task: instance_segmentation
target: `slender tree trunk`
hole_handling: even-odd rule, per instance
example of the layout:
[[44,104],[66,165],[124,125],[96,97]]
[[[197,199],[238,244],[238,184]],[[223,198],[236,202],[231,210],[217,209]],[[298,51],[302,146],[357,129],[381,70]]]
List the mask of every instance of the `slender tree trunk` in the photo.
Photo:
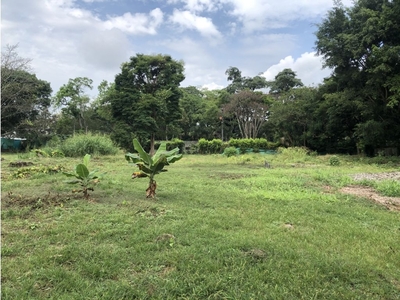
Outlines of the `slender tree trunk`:
[[153,134],[155,133],[151,134],[150,145],[150,156],[153,156],[155,152],[155,134]]

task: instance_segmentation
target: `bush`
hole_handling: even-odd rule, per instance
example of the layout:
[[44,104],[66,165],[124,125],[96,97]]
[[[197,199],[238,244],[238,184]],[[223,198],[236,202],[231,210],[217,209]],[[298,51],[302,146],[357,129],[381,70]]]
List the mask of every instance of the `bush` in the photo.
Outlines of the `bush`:
[[222,152],[222,147],[223,143],[221,139],[214,139],[211,141],[209,141],[209,153],[217,154]]
[[104,155],[114,155],[118,152],[118,148],[114,145],[109,136],[101,135],[97,135],[89,133],[87,134],[83,134],[75,135],[65,140],[60,147],[62,152],[68,157],[75,157],[84,156],[85,154]]
[[207,140],[203,138],[201,138],[198,142],[197,146],[198,144],[199,153],[202,154],[217,154],[222,152],[225,146],[221,139],[214,139],[210,141]]
[[200,154],[207,154],[208,152],[208,141],[206,139],[202,138],[200,140],[199,138],[198,145],[198,150]]
[[223,155],[224,155],[228,157],[234,156],[237,155],[237,149],[234,147],[228,147],[224,150]]
[[232,147],[239,148],[240,143],[240,139],[236,139],[232,138],[229,140],[229,146]]
[[334,155],[330,157],[329,162],[331,166],[336,166],[340,165],[340,161],[338,157]]

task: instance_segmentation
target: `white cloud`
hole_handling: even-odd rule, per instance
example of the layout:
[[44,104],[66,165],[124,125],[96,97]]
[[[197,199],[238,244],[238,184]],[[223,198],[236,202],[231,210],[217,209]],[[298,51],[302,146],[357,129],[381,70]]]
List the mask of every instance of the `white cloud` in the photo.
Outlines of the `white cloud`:
[[[117,29],[108,30],[104,28],[104,23],[90,11],[73,7],[73,1],[52,0],[38,1],[13,0],[7,2],[7,9],[3,11],[2,19],[6,21],[6,29],[2,28],[2,43],[7,44],[19,44],[18,53],[23,57],[32,58],[32,68],[38,78],[50,82],[54,93],[71,78],[80,77],[87,77],[93,79],[95,88],[103,79],[113,80],[119,69],[121,63],[128,60],[132,49],[127,36]],[[21,7],[26,8],[21,11]],[[93,94],[97,93],[94,89]]]
[[220,85],[215,83],[216,82],[210,82],[212,83],[202,85],[201,89],[204,90],[219,90],[225,87],[225,86]]
[[210,11],[214,11],[221,7],[221,5],[220,1],[212,0],[168,0],[169,5],[170,4],[175,4],[180,3],[178,2],[184,3],[184,8],[190,11],[195,12]]
[[95,67],[102,66],[105,70],[109,69],[114,70],[119,67],[122,62],[128,60],[130,55],[129,51],[130,45],[128,40],[122,32],[116,29],[110,29],[112,30],[96,31],[88,31],[82,34],[81,39],[78,45],[78,50],[85,62]]
[[[332,7],[332,0],[296,0],[298,1],[289,0],[219,0],[223,3],[231,7],[229,13],[241,22],[245,31],[248,32],[263,30],[266,28],[280,28],[289,26],[289,21],[300,20],[312,20],[315,18],[323,16],[328,9]],[[343,4],[346,6],[352,4],[352,0],[343,0]]]
[[184,86],[201,86],[221,82],[219,81],[226,82],[224,75],[225,70],[225,66],[221,67],[221,60],[217,59],[213,55],[212,51],[210,51],[210,45],[200,40],[187,37],[180,38],[176,38],[164,41],[159,44],[167,48],[170,54],[172,51],[174,57],[180,57],[185,62],[185,74],[186,78],[182,84]]
[[301,79],[304,85],[309,86],[313,86],[322,83],[323,79],[329,76],[332,70],[326,69],[322,69],[322,59],[320,56],[316,56],[316,52],[307,52],[302,54],[299,58],[295,59],[291,56],[288,56],[280,60],[279,63],[272,66],[267,69],[262,75],[268,80],[274,80],[275,76],[284,69],[289,68],[296,72],[297,78]]
[[221,37],[221,34],[214,25],[211,19],[209,18],[198,16],[193,13],[189,11],[182,11],[174,9],[172,16],[170,17],[170,21],[179,25],[185,28],[197,30],[200,34],[206,37]]
[[163,21],[163,12],[158,8],[152,10],[149,14],[140,13],[132,14],[128,12],[121,16],[111,17],[104,23],[105,28],[110,29],[115,28],[119,29],[124,32],[131,34],[149,34],[154,35],[157,33],[156,29],[160,26]]
[[[332,0],[279,0],[151,0],[140,0],[135,2],[130,0],[46,0],[37,1],[16,0],[2,0],[1,36],[3,45],[19,43],[18,51],[21,56],[33,59],[32,66],[38,78],[51,82],[52,88],[56,91],[71,78],[84,76],[93,79],[95,87],[104,79],[111,81],[120,70],[120,64],[136,53],[152,54],[157,53],[169,54],[175,59],[184,61],[186,78],[182,85],[204,86],[210,89],[219,88],[228,84],[224,71],[230,66],[238,67],[244,76],[256,76],[260,71],[267,70],[265,74],[273,77],[285,67],[293,68],[305,84],[319,83],[323,77],[329,75],[329,70],[321,71],[321,61],[311,51],[312,36],[309,29],[301,32],[302,36],[295,36],[302,30],[291,31],[298,19],[318,22],[332,5]],[[269,27],[290,26],[284,31],[270,32]],[[343,0],[347,6],[352,0]],[[106,10],[109,15],[101,14]]]

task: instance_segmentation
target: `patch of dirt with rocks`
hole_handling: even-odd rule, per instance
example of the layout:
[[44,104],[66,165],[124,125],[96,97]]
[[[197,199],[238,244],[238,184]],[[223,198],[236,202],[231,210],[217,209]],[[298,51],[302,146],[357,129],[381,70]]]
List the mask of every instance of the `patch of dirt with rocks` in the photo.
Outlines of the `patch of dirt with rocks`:
[[[383,196],[378,193],[372,187],[353,185],[355,186],[350,186],[340,189],[341,193],[349,194],[370,199],[386,207],[390,210],[400,211],[400,197],[391,197]],[[400,172],[387,172],[385,173],[361,173],[353,175],[353,179],[357,181],[366,180],[388,180],[392,179],[396,180],[400,180]]]

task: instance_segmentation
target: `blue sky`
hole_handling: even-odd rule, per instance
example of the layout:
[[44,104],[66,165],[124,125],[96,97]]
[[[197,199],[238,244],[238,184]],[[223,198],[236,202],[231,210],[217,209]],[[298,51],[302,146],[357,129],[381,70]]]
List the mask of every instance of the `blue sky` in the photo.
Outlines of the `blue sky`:
[[[86,77],[93,79],[95,88],[89,94],[96,95],[98,84],[104,79],[112,82],[116,74],[119,73],[121,64],[137,53],[152,54],[168,54],[177,60],[182,60],[185,64],[185,80],[182,85],[209,89],[222,88],[228,84],[225,73],[230,66],[238,67],[244,76],[255,76],[261,73],[270,81],[280,71],[286,68],[292,68],[305,85],[318,85],[331,71],[322,68],[322,60],[315,55],[314,47],[316,26],[322,19],[333,5],[333,0],[131,0],[2,0],[1,40],[2,46],[18,44],[18,51],[21,56],[32,59],[32,68],[39,78],[50,82],[55,93],[69,78]],[[342,0],[343,4],[347,6],[351,5],[351,0]]]

